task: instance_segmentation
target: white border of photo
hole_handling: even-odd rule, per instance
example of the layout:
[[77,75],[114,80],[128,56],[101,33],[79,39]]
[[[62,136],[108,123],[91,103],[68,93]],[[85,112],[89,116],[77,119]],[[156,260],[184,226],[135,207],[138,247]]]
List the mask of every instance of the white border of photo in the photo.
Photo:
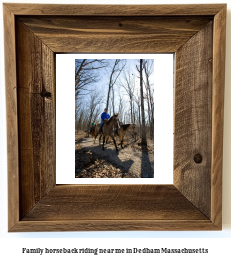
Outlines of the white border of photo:
[[[174,77],[173,73],[174,69],[174,54],[56,54],[56,184],[173,184],[173,96]],[[75,59],[154,59],[154,178],[128,178],[124,179],[118,178],[75,178],[75,89]]]

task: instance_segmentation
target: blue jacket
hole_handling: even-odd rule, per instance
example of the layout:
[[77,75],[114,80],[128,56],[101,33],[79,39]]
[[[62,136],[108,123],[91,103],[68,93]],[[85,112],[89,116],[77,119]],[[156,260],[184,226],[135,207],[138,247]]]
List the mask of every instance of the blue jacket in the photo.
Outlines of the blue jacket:
[[105,119],[109,119],[110,117],[110,115],[108,113],[104,112],[101,114],[101,120],[104,121]]

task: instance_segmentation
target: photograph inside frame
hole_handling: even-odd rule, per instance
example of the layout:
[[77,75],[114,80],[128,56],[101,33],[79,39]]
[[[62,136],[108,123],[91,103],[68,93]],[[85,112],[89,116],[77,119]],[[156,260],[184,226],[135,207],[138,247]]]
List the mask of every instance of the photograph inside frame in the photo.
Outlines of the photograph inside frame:
[[154,80],[154,59],[75,59],[75,178],[154,178]]

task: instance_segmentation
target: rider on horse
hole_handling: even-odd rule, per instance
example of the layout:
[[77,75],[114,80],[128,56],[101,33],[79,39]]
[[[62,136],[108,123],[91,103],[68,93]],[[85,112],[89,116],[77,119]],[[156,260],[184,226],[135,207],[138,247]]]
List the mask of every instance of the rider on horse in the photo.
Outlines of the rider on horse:
[[90,124],[92,125],[90,128],[89,134],[90,133],[91,133],[93,126],[95,126],[95,123]]
[[108,120],[110,117],[111,116],[107,113],[108,111],[108,110],[106,107],[104,111],[101,115],[101,124],[100,122],[99,132],[101,132],[101,128],[102,128],[104,122]]

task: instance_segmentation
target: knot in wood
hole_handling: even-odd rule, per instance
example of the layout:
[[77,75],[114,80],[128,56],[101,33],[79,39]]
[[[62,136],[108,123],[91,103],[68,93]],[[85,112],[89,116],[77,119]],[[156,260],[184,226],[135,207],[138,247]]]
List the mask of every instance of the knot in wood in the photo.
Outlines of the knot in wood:
[[51,99],[51,95],[52,97],[51,93],[44,90],[43,90],[40,95],[41,95],[41,97],[49,99]]
[[202,161],[202,155],[198,153],[194,155],[194,162],[198,164],[200,164]]

